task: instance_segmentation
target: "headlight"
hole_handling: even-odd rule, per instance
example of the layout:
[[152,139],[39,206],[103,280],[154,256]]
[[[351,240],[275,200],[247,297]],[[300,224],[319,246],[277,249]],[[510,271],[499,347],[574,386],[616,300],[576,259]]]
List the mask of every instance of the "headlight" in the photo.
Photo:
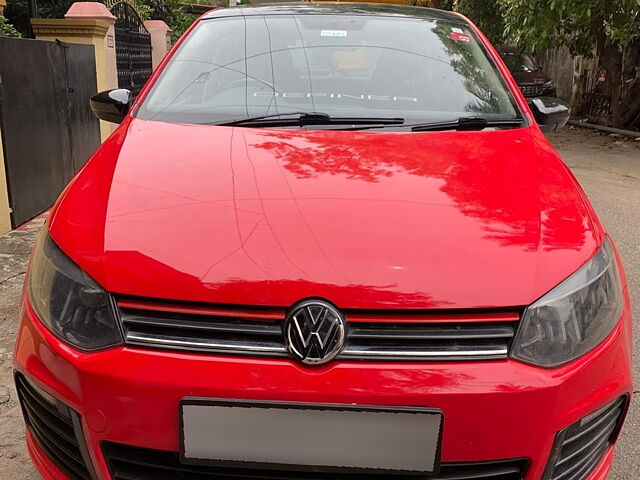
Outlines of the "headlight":
[[79,349],[87,351],[101,349],[122,343],[122,337],[119,330],[114,307],[109,295],[92,279],[67,257],[53,242],[44,228],[39,236],[34,249],[28,282],[28,292],[31,305],[40,320],[54,334],[62,340]]
[[555,87],[555,83],[552,79],[544,84],[544,88],[546,89],[550,89]]
[[585,265],[563,282],[526,309],[513,344],[512,357],[526,362],[545,367],[555,367],[568,362],[590,351],[607,337],[620,318],[623,302],[620,281],[612,247],[609,240],[605,239],[604,244],[597,254]]

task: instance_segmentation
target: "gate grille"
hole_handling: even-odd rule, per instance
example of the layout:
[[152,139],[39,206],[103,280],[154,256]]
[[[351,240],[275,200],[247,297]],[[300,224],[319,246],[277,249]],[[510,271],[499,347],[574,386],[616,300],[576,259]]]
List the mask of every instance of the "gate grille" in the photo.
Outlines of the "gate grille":
[[596,117],[606,117],[611,114],[611,98],[609,94],[592,91],[593,92],[584,93],[582,97],[581,114],[584,115]]
[[134,96],[138,94],[152,72],[152,52],[150,35],[134,8],[128,3],[120,1],[113,4],[110,9],[112,14],[116,17],[115,30],[116,56],[118,83],[119,88],[126,88],[132,91]]

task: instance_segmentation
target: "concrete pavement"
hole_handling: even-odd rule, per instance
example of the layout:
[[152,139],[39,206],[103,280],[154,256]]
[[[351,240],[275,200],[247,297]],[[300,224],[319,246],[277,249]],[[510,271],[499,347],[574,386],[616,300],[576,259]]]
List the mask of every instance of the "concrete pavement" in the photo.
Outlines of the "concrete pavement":
[[640,141],[619,137],[612,137],[584,129],[566,129],[550,136],[551,140],[583,187],[604,225],[612,235],[623,259],[632,303],[634,322],[634,350],[633,354],[635,391],[629,414],[618,445],[613,469],[608,480],[640,480],[640,394],[638,385],[640,381],[640,163]]

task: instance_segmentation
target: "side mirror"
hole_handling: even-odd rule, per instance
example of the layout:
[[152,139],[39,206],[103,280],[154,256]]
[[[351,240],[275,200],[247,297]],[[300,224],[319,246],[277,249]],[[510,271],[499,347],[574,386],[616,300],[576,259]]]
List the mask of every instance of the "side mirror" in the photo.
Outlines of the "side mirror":
[[530,104],[532,111],[537,122],[542,131],[547,132],[554,131],[565,126],[570,116],[570,108],[568,104],[556,98],[550,97],[538,97],[531,99]]
[[113,89],[97,93],[90,100],[90,105],[94,115],[99,119],[115,123],[120,123],[126,116],[133,100],[133,96],[132,92],[126,89]]

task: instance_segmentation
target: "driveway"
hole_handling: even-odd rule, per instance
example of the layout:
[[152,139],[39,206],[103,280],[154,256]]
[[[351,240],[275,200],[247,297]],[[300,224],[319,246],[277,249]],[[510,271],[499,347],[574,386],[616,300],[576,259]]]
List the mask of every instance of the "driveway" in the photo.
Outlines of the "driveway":
[[[636,141],[602,135],[588,130],[568,128],[558,133],[551,135],[551,139],[586,191],[605,226],[613,234],[625,263],[634,312],[634,377],[637,382],[640,377],[640,252],[640,242],[640,141]],[[12,380],[11,353],[15,337],[20,299],[28,253],[44,217],[40,217],[22,228],[0,238],[0,478],[16,480],[36,480],[40,478],[32,466],[24,445],[24,428]],[[636,387],[634,402],[617,448],[615,464],[609,480],[632,480],[640,477],[640,393]]]
[[616,458],[609,480],[634,480],[640,478],[640,385],[640,251],[639,247],[640,241],[640,140],[636,141],[602,135],[586,129],[564,129],[550,138],[583,187],[603,223],[612,235],[623,259],[633,308],[634,328],[633,370],[635,386],[634,399],[617,447]]

